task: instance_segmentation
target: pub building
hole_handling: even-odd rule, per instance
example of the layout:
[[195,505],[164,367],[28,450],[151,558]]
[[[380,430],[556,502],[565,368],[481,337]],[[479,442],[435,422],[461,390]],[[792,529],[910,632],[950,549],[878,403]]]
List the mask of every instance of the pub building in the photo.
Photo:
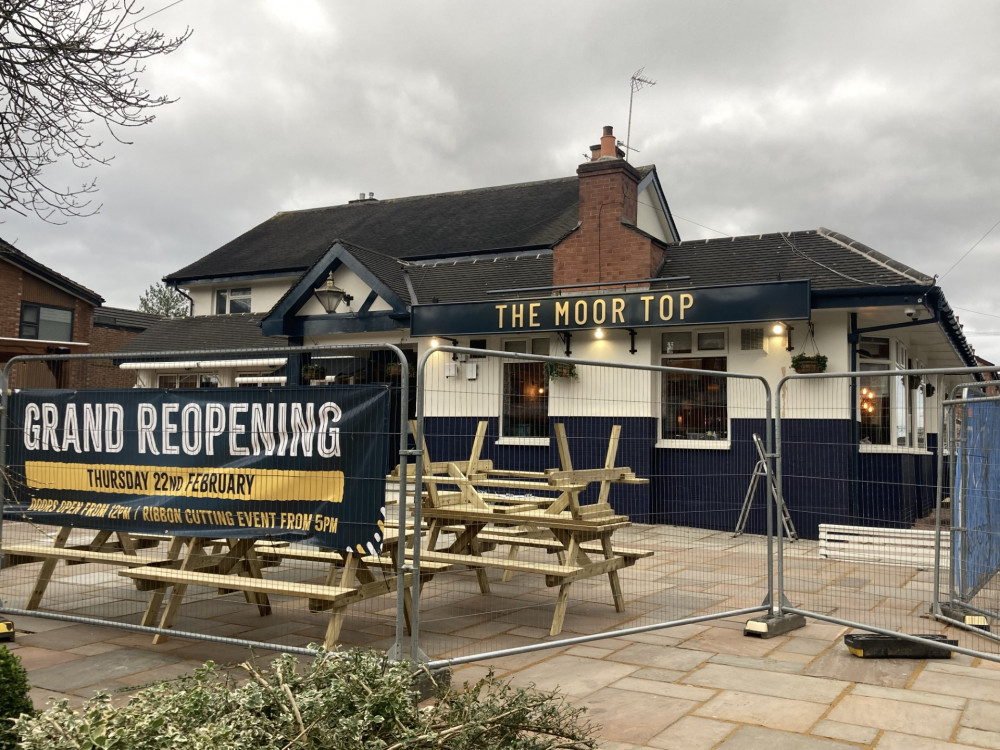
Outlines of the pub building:
[[[835,231],[826,228],[681,242],[656,166],[635,167],[626,161],[610,126],[573,177],[381,201],[371,194],[338,206],[281,212],[163,280],[191,297],[193,317],[164,320],[129,342],[122,352],[379,343],[400,345],[413,364],[427,348],[437,344],[764,376],[774,388],[797,354],[823,353],[830,372],[972,367],[978,362],[936,280]],[[425,408],[425,429],[431,453],[453,459],[466,455],[478,420],[489,424],[483,456],[506,468],[536,469],[560,465],[551,425],[562,421],[569,435],[608,436],[612,424],[623,425],[617,463],[652,481],[612,493],[615,508],[638,522],[698,524],[718,529],[732,523],[756,463],[750,435],[764,432],[762,394],[749,409],[747,390],[681,374],[641,371],[629,375],[638,401],[603,404],[601,379],[549,382],[543,363],[464,355],[431,357]],[[854,389],[846,380],[815,383],[787,425],[789,459],[827,480],[796,488],[790,476],[785,486],[801,536],[815,536],[819,522],[845,522],[860,511],[903,526],[929,511],[933,501],[940,399],[949,385],[936,375],[897,387],[903,378],[865,376]],[[122,363],[136,372],[141,387],[267,386],[394,381],[396,374],[385,352],[305,361],[289,356]],[[874,480],[863,508],[851,486],[878,477],[909,477],[913,481],[892,486]],[[589,440],[578,465],[602,465],[604,454]]]

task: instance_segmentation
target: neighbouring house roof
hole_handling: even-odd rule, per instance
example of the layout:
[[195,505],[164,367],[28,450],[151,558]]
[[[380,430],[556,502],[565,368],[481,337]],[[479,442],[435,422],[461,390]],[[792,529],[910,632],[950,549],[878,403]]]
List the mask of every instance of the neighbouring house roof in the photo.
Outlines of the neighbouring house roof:
[[138,311],[102,306],[95,309],[93,323],[96,326],[142,331],[148,328],[163,319],[163,316]]
[[4,240],[0,239],[0,258],[30,273],[76,297],[96,306],[100,305],[105,300],[100,295],[37,261]]
[[288,338],[281,336],[264,336],[259,326],[264,314],[233,314],[216,316],[201,316],[163,319],[133,338],[117,351],[118,354],[175,351],[204,351],[228,349],[275,348],[288,346]]

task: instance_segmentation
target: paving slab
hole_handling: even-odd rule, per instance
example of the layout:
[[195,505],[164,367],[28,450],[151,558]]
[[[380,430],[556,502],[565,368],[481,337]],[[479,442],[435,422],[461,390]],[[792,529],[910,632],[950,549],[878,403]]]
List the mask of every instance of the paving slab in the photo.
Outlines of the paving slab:
[[756,727],[742,727],[718,746],[718,750],[787,750],[857,750],[857,745],[845,743],[827,739],[805,736],[788,732]]
[[174,655],[158,654],[136,649],[122,649],[35,670],[30,673],[31,684],[57,692],[73,692],[84,687],[102,683],[132,674],[149,670],[179,661]]
[[849,682],[783,673],[774,673],[758,669],[750,669],[720,664],[710,663],[701,667],[681,681],[690,684],[705,687],[756,693],[762,695],[808,701],[824,704],[830,704],[850,686]]
[[756,725],[790,732],[805,733],[815,724],[827,709],[825,704],[736,691],[725,691],[692,712],[702,717]]
[[581,700],[574,701],[575,705],[587,708],[587,718],[602,726],[596,731],[597,736],[624,742],[644,744],[653,737],[661,733],[665,728],[686,715],[699,704],[697,702],[659,695],[612,688],[604,688]]
[[944,740],[950,738],[960,719],[960,710],[916,703],[857,695],[849,695],[832,708],[827,716],[829,720],[869,727],[887,731],[906,732],[913,735]]

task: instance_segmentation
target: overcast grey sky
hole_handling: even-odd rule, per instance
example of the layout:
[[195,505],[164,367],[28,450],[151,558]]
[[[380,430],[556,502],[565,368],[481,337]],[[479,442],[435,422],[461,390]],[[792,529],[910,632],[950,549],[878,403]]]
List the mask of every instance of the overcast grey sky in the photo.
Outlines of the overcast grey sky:
[[[151,63],[144,81],[152,91],[178,97],[150,126],[128,133],[135,145],[115,147],[113,164],[63,178],[71,185],[97,174],[100,215],[53,226],[7,213],[0,234],[25,252],[102,295],[110,306],[135,308],[143,289],[282,210],[340,204],[365,191],[384,199],[572,175],[606,123],[625,139],[630,75],[640,67],[658,84],[636,93],[632,125],[633,164],[656,164],[683,239],[829,227],[926,273],[935,274],[978,354],[1000,364],[1000,225],[1000,172],[1000,4],[993,0],[919,1],[714,0],[593,2],[589,0],[349,2],[306,0],[182,0],[147,21],[170,34],[192,26],[194,36],[176,54]],[[171,0],[147,0],[147,13],[168,6]]]

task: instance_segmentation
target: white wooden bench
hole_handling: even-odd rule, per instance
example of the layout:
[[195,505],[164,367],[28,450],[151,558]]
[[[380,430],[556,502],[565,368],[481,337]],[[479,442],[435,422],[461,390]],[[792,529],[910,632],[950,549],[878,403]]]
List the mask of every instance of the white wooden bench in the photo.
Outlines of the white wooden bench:
[[[935,561],[936,531],[929,529],[908,529],[826,524],[819,524],[819,555],[824,558],[842,561],[907,566],[923,569],[933,569]],[[950,535],[944,533],[941,540],[941,564],[944,569],[950,567]]]

